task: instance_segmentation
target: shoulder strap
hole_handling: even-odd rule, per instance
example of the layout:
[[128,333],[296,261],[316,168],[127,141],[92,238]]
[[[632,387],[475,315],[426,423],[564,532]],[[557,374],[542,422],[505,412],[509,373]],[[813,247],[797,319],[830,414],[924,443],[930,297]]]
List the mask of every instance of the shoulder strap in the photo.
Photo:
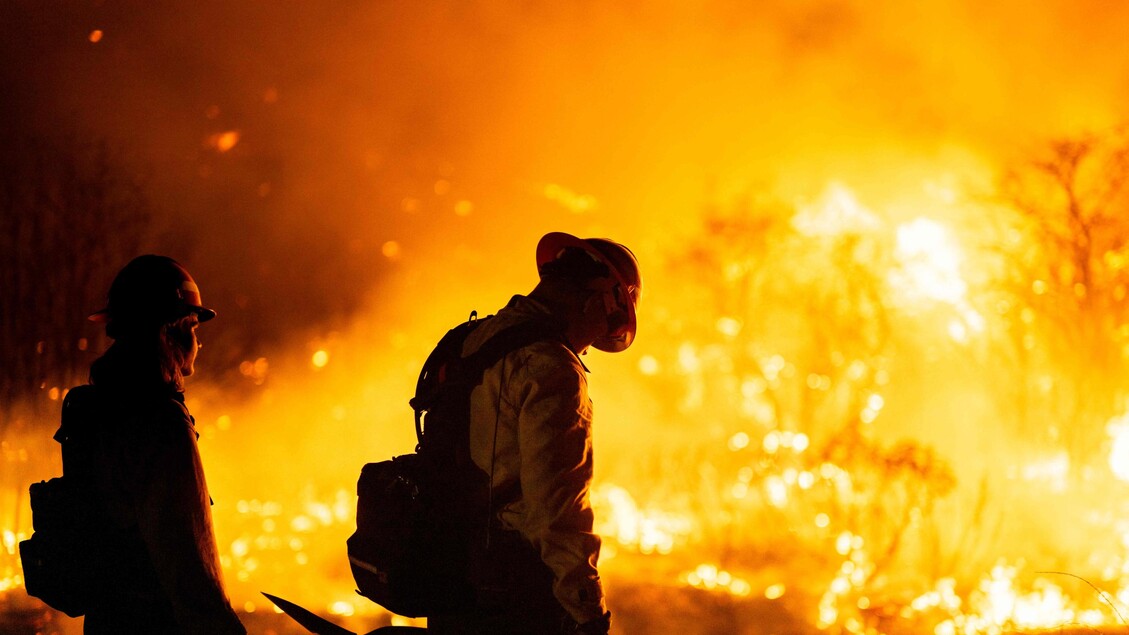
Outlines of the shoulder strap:
[[440,386],[458,385],[466,388],[468,397],[471,388],[480,382],[485,371],[511,352],[540,341],[564,341],[559,325],[548,319],[529,319],[508,327],[494,334],[473,353],[465,357],[461,355],[463,346],[469,334],[494,316],[476,320],[476,314],[472,313],[471,319],[450,330],[440,341],[425,362],[417,382],[415,395],[409,402],[415,413],[417,442],[422,443],[422,414],[432,407],[439,395]]
[[462,360],[462,369],[466,374],[466,378],[477,384],[486,369],[492,366],[509,353],[534,343],[542,341],[562,341],[563,337],[558,326],[548,320],[530,319],[509,327],[493,335],[476,351]]

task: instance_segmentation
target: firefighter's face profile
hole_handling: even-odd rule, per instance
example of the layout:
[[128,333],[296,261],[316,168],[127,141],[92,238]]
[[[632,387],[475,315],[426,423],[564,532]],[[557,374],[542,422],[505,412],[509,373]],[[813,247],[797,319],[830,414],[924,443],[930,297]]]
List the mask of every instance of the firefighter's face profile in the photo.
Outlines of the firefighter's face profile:
[[186,353],[184,366],[181,370],[184,377],[188,377],[194,373],[194,364],[201,346],[197,334],[198,323],[193,323],[188,331],[187,338],[191,341]]
[[609,330],[609,326],[607,318],[607,311],[602,293],[590,293],[583,306],[583,324],[587,342],[591,342],[606,336]]
[[199,348],[202,346],[197,336],[198,320],[196,316],[191,315],[169,326],[170,341],[180,350],[176,358],[180,366],[179,370],[183,377],[187,377],[194,373],[194,364],[196,360]]

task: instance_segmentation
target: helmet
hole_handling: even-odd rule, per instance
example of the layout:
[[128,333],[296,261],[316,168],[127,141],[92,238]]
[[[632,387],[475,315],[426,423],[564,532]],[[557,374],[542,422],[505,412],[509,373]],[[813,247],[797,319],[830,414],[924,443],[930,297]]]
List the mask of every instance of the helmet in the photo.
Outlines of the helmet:
[[132,260],[117,274],[109,290],[107,307],[87,317],[90,321],[104,323],[116,322],[134,325],[164,324],[194,313],[202,323],[215,317],[216,312],[203,306],[198,286],[185,268],[173,259],[157,255],[142,255]]
[[594,259],[608,267],[609,274],[595,281],[590,287],[603,291],[610,332],[592,344],[596,349],[608,352],[619,352],[627,349],[633,341],[636,331],[636,309],[641,296],[642,285],[638,262],[633,253],[625,245],[603,238],[592,238],[584,239],[562,232],[551,232],[542,237],[537,246],[536,259],[539,272],[543,265],[560,257],[566,249],[573,248],[581,249]]

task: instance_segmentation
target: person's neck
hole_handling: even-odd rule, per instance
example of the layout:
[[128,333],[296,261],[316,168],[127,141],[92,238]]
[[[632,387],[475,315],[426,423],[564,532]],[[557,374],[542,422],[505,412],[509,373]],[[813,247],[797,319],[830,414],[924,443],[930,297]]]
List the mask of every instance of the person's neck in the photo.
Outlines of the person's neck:
[[583,354],[592,344],[599,335],[591,333],[593,329],[584,316],[584,297],[577,289],[564,283],[554,283],[550,281],[543,281],[528,295],[547,306],[552,314],[560,321],[564,337],[569,348],[577,355]]

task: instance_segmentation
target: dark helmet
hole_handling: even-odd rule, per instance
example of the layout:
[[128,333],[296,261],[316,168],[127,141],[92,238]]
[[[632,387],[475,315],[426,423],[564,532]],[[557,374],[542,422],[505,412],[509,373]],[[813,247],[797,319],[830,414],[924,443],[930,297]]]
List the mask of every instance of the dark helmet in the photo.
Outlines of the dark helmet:
[[215,318],[216,312],[203,306],[198,286],[185,268],[173,259],[157,255],[142,255],[132,260],[117,274],[110,287],[107,307],[87,317],[94,322],[134,326],[158,325],[172,322],[193,313],[197,315],[200,323]]
[[607,266],[609,273],[594,287],[605,293],[609,322],[613,331],[592,344],[596,349],[608,352],[619,352],[627,349],[633,341],[637,328],[636,311],[642,292],[642,283],[638,262],[633,253],[625,245],[603,238],[592,238],[584,239],[562,232],[551,232],[542,237],[537,247],[536,257],[539,273],[547,262],[551,262],[562,256],[567,249],[577,248],[582,250],[595,260]]

